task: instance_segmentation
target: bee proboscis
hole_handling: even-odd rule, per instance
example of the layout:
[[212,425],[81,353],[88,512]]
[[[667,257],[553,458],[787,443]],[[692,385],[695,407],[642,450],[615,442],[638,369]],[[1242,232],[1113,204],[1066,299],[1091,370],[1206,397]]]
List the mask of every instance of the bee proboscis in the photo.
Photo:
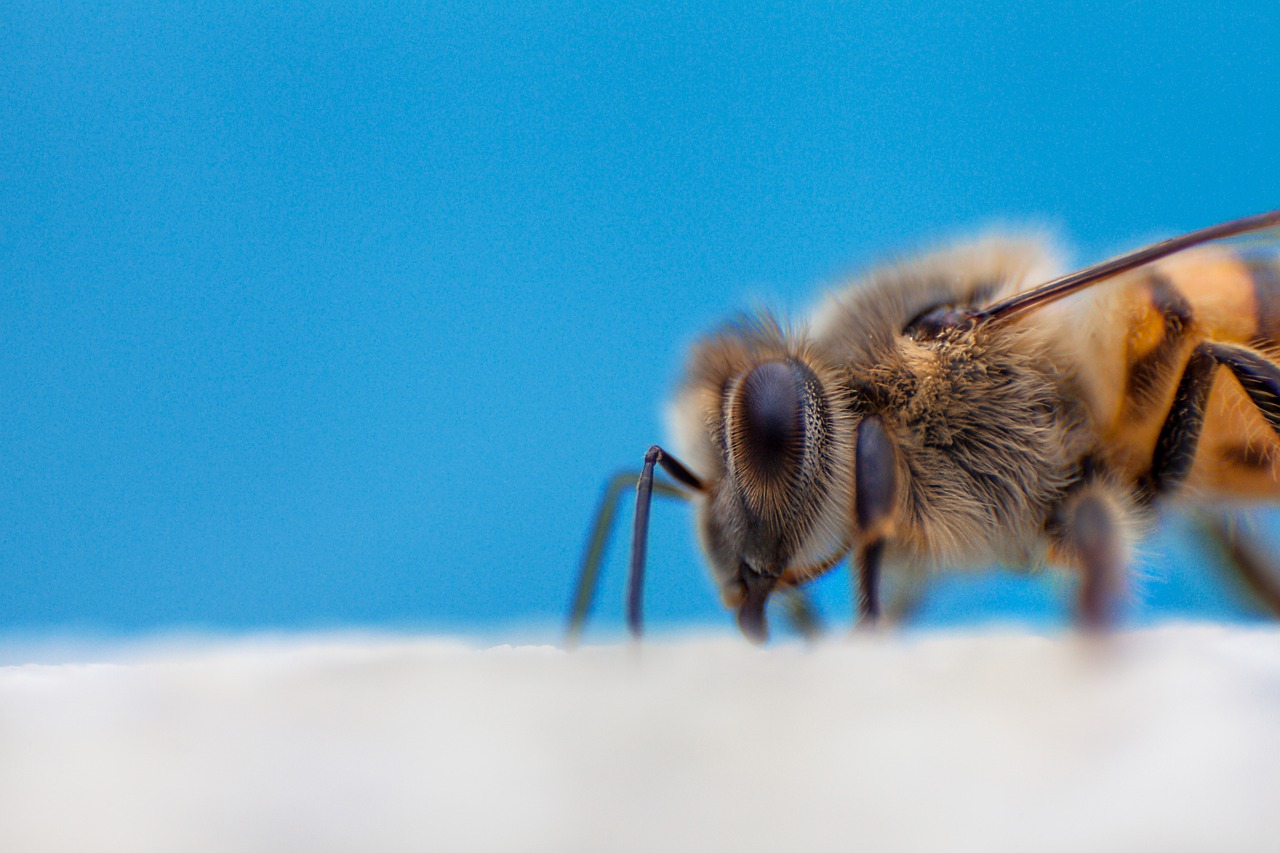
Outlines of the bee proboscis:
[[[652,492],[692,500],[698,533],[722,598],[748,639],[766,639],[765,604],[775,592],[794,590],[853,554],[860,617],[879,616],[881,565],[918,569],[973,564],[1063,565],[1079,573],[1078,620],[1088,628],[1111,624],[1133,542],[1159,504],[1280,498],[1280,259],[1275,250],[1280,210],[1193,232],[1054,279],[1052,254],[1040,240],[995,237],[955,246],[873,270],[828,296],[808,324],[789,329],[765,313],[730,322],[695,343],[670,413],[680,459],[656,445],[648,449],[641,472],[615,477],[601,505],[570,615],[571,639],[583,627],[618,498],[632,481],[638,484],[626,615],[632,633],[639,636],[649,509]],[[1221,527],[1213,526],[1233,562],[1270,608],[1280,613],[1280,593],[1253,551]],[[793,598],[794,610],[804,622],[804,604]],[[654,481],[657,466],[674,482]]]

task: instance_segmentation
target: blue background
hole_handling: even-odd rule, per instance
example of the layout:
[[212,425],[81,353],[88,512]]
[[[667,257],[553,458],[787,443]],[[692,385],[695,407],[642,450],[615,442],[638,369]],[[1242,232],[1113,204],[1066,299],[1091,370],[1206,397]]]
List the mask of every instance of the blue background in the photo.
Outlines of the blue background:
[[[607,473],[634,464],[663,431],[661,412],[689,341],[726,313],[762,302],[797,313],[821,290],[874,258],[1003,222],[1055,227],[1086,262],[1149,239],[1280,206],[1280,19],[1271,3],[990,4],[978,9],[934,3],[809,4],[803,12],[735,1],[654,9],[595,3],[500,4],[482,11],[470,2],[419,4],[80,4],[6,3],[0,19],[0,625],[7,632],[129,632],[378,626],[544,635],[562,616],[588,518]],[[1137,573],[1135,616],[1246,614],[1185,537],[1154,541]],[[656,508],[649,612],[658,623],[727,622],[707,584],[682,506]],[[1003,615],[1055,621],[1066,611],[1064,584],[1048,578],[946,579],[933,588],[921,619],[946,623]],[[622,547],[615,547],[598,613],[607,630],[619,625]],[[848,614],[846,576],[821,584],[828,609]]]

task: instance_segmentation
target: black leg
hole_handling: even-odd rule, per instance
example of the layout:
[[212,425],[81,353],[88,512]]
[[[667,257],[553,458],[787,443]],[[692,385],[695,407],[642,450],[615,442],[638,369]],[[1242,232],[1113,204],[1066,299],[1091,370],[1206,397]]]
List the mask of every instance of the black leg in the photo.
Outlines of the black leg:
[[1117,503],[1109,499],[1094,485],[1086,485],[1067,501],[1059,516],[1060,534],[1063,545],[1081,573],[1080,577],[1077,614],[1082,626],[1088,630],[1103,630],[1115,623],[1117,604],[1121,594],[1124,580],[1125,546]]
[[1253,403],[1265,417],[1276,434],[1280,437],[1280,367],[1255,351],[1234,345],[1204,342],[1193,350],[1177,387],[1173,404],[1158,437],[1150,471],[1143,484],[1143,497],[1146,502],[1177,491],[1184,483],[1193,463],[1204,420],[1207,401],[1219,364],[1229,368]]
[[[1205,417],[1207,403],[1219,365],[1228,368],[1276,434],[1280,437],[1280,367],[1261,354],[1246,347],[1205,341],[1196,346],[1187,362],[1175,393],[1174,400],[1157,440],[1150,471],[1142,484],[1140,499],[1146,503],[1175,492],[1184,484],[1193,464]],[[1280,579],[1260,550],[1244,535],[1219,518],[1201,523],[1206,535],[1218,544],[1222,553],[1258,599],[1273,612],[1280,614]],[[1106,570],[1098,572],[1100,583],[1089,582],[1089,570],[1082,585],[1082,615],[1087,623],[1099,617],[1096,590],[1106,585]],[[1100,521],[1085,521],[1084,528],[1100,529]],[[1093,560],[1096,565],[1107,561],[1100,557]]]
[[1213,351],[1217,359],[1232,371],[1254,404],[1258,408],[1274,431],[1280,437],[1280,367],[1255,351],[1242,347],[1214,343]]
[[1159,496],[1174,492],[1183,484],[1193,463],[1204,420],[1206,406],[1218,364],[1211,344],[1203,343],[1196,347],[1186,365],[1176,390],[1174,400],[1157,440],[1149,473],[1143,484],[1143,497],[1148,503]]
[[874,623],[880,615],[879,582],[881,561],[886,540],[892,528],[896,508],[897,486],[896,451],[881,420],[876,416],[868,416],[860,423],[855,448],[855,518],[861,545],[856,549],[857,583],[857,612],[861,620]]
[[878,621],[881,613],[880,600],[880,567],[884,544],[884,539],[877,539],[858,550],[858,569],[859,589],[857,599],[857,612],[859,621],[874,624]]
[[655,465],[661,465],[666,472],[682,484],[695,491],[701,491],[705,488],[702,482],[683,465],[655,444],[647,452],[637,486],[637,499],[634,520],[631,559],[627,590],[627,624],[632,636],[639,639],[642,634],[642,599],[650,503],[654,485],[653,477]]
[[[627,490],[635,487],[640,475],[640,471],[623,471],[616,474],[609,479],[591,523],[590,534],[581,560],[566,627],[566,646],[573,648],[578,642],[586,626],[594,600],[600,569],[604,562],[620,499]],[[653,484],[653,493],[665,498],[686,499],[688,494],[674,486],[658,481]]]

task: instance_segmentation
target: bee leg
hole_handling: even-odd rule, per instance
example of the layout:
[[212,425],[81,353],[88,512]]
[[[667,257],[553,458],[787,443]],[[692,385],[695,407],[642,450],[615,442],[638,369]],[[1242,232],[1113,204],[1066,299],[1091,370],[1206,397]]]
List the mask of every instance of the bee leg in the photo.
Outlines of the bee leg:
[[896,451],[881,420],[873,415],[863,419],[859,426],[855,452],[855,518],[861,542],[856,551],[858,574],[857,610],[860,621],[874,623],[880,616],[880,568],[885,545],[893,524],[897,493]]
[[885,539],[878,538],[858,549],[858,593],[857,600],[859,621],[873,625],[877,623],[881,615],[880,596],[880,571]]
[[627,589],[627,622],[630,633],[638,640],[642,634],[642,598],[650,504],[654,485],[654,467],[659,464],[672,477],[686,487],[695,491],[703,491],[705,487],[699,478],[659,446],[653,444],[647,452],[636,488],[636,506],[633,528],[632,550]]
[[1256,537],[1241,529],[1239,522],[1224,515],[1215,513],[1197,516],[1197,525],[1201,531],[1217,548],[1222,557],[1234,570],[1254,600],[1274,616],[1280,617],[1280,569],[1267,555]]
[[927,585],[919,570],[912,568],[906,568],[894,573],[895,585],[890,591],[883,615],[890,623],[895,624],[909,621],[919,609],[925,598]]
[[1151,468],[1141,484],[1143,503],[1149,503],[1158,497],[1175,492],[1184,482],[1192,466],[1204,421],[1206,405],[1219,362],[1210,343],[1202,343],[1193,350],[1177,386],[1172,406],[1161,428],[1153,454]]
[[1127,547],[1122,500],[1109,493],[1103,483],[1097,481],[1083,486],[1064,502],[1057,515],[1058,536],[1065,555],[1081,571],[1077,607],[1078,620],[1086,630],[1095,631],[1110,628],[1117,615],[1115,611],[1123,588]]
[[[1175,392],[1174,402],[1159,435],[1149,474],[1144,479],[1142,497],[1148,503],[1161,496],[1175,492],[1185,481],[1193,462],[1204,419],[1207,401],[1218,366],[1227,367],[1276,434],[1280,437],[1280,367],[1263,355],[1247,347],[1204,341],[1192,353]],[[1251,539],[1219,517],[1202,521],[1202,529],[1219,547],[1227,561],[1259,600],[1274,613],[1280,614],[1280,587],[1276,571]]]
[[1206,405],[1218,365],[1229,368],[1276,434],[1280,437],[1280,368],[1261,354],[1244,347],[1204,341],[1194,349],[1185,367],[1176,390],[1173,404],[1159,434],[1150,470],[1143,483],[1143,499],[1148,503],[1158,497],[1175,492],[1184,483],[1193,463],[1204,420]]
[[1231,370],[1251,400],[1261,413],[1276,434],[1280,437],[1280,367],[1260,353],[1245,347],[1223,344],[1211,344],[1216,359]]
[[[592,520],[589,536],[582,557],[567,620],[565,642],[567,647],[572,648],[577,645],[585,628],[594,600],[600,568],[604,562],[620,499],[626,490],[634,488],[640,476],[641,471],[621,471],[612,476],[607,483]],[[665,482],[654,481],[653,493],[661,497],[685,500],[688,496],[685,492]]]
[[812,641],[821,637],[824,632],[823,622],[820,614],[814,605],[810,597],[804,590],[797,587],[791,587],[781,592],[781,600],[784,611],[793,629],[806,640]]

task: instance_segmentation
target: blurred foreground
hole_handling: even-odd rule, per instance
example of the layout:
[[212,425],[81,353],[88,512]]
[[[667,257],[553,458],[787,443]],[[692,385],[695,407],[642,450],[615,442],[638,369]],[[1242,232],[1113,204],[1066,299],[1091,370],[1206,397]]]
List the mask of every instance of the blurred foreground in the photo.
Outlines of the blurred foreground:
[[866,635],[810,647],[783,644],[760,651],[728,636],[565,651],[544,647],[478,649],[437,639],[334,636],[132,649],[110,664],[0,667],[0,850],[797,850],[1277,850],[1280,823],[1280,629],[1190,624],[1129,631],[1102,645],[1071,634],[1043,636],[1020,632]]

